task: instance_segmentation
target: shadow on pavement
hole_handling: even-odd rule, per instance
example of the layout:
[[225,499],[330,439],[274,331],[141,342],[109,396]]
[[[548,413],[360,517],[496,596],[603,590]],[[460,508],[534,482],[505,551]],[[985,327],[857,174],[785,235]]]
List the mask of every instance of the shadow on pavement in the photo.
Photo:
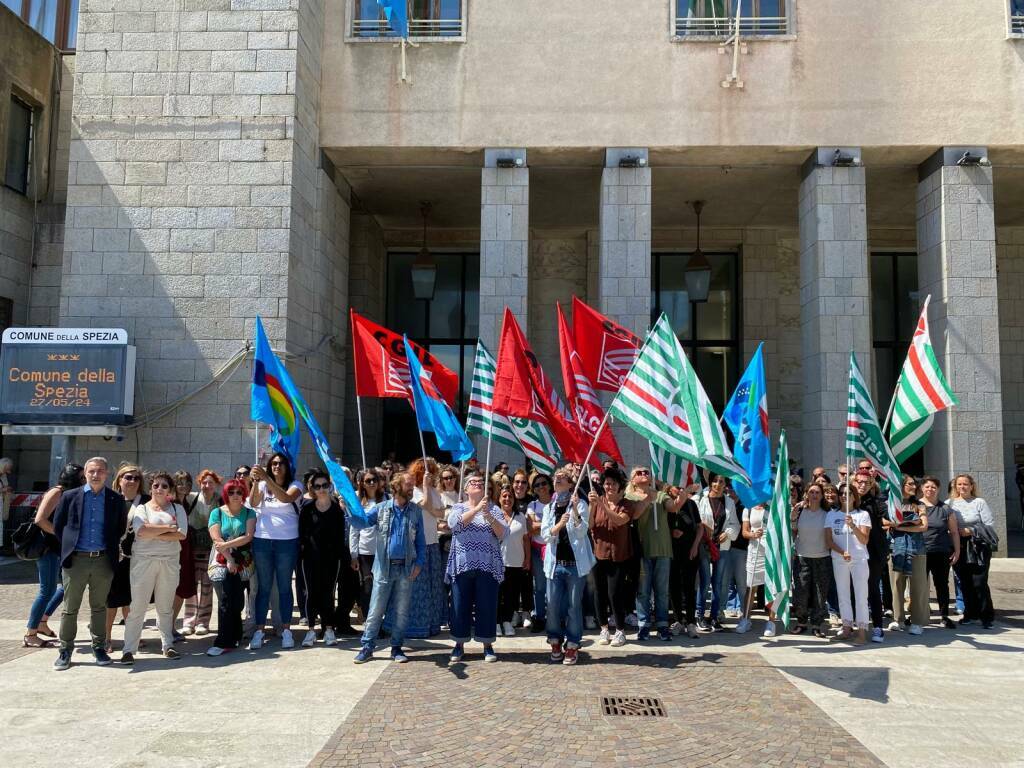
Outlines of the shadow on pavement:
[[846,693],[850,698],[870,700],[880,703],[889,702],[888,690],[890,679],[890,672],[888,668],[781,666],[779,666],[775,668],[797,678],[834,690]]

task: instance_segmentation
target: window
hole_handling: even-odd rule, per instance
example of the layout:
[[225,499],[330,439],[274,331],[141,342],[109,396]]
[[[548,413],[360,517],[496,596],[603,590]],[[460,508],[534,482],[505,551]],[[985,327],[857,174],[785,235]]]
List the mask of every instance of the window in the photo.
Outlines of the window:
[[0,4],[5,6],[18,15],[35,30],[57,47],[63,50],[75,49],[77,34],[79,0],[0,0]]
[[692,253],[654,253],[652,325],[664,311],[716,409],[720,413],[738,382],[740,361],[739,328],[739,255],[733,252],[704,252],[712,270],[708,301],[699,303],[690,301],[684,279],[684,269]]
[[[410,39],[461,39],[463,35],[463,21],[465,14],[465,0],[407,0]],[[375,0],[351,0],[351,34],[354,38],[365,39],[393,38],[397,35],[391,28],[381,7]]]
[[[920,314],[922,297],[918,293],[918,259],[916,253],[898,252],[872,252],[871,257],[871,301],[876,403],[876,409],[881,419],[885,419]],[[914,475],[923,472],[923,451],[904,461],[903,468]]]
[[793,0],[675,0],[674,34],[680,38],[726,38],[734,32],[738,2],[740,15],[740,34],[746,36],[775,36],[791,34],[790,20],[793,15],[787,10]]
[[1024,0],[1010,0],[1010,34],[1016,36],[1024,36]]
[[31,107],[16,97],[12,97],[10,103],[7,136],[6,160],[4,184],[22,194],[28,194],[31,165],[34,111]]
[[[429,301],[414,298],[410,269],[417,253],[407,252],[388,253],[387,271],[386,326],[395,332],[407,334],[409,338],[427,349],[444,365],[460,375],[461,391],[454,409],[463,422],[468,404],[476,342],[479,332],[479,253],[432,253],[437,269],[433,299]],[[404,399],[386,398],[383,403],[384,435],[383,455],[393,450],[402,462],[420,455],[415,417],[408,403]],[[432,435],[428,433],[424,435],[428,453],[437,456],[438,450]]]

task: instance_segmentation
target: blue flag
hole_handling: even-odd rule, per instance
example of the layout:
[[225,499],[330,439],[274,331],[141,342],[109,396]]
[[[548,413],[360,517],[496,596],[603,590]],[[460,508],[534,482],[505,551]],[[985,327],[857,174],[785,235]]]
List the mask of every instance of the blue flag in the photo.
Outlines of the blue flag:
[[733,486],[744,506],[750,508],[771,498],[773,489],[773,478],[771,468],[771,449],[767,410],[765,374],[762,353],[763,343],[759,345],[732,397],[724,409],[723,418],[735,438],[733,455],[752,480],[750,486],[735,480]]
[[257,316],[256,327],[250,414],[251,420],[269,425],[271,430],[269,443],[272,450],[286,455],[295,471],[300,445],[300,434],[297,415],[293,402],[286,393],[281,383],[284,368],[270,346],[261,319]]
[[468,436],[449,406],[434,384],[428,371],[423,368],[408,342],[407,338],[403,337],[410,374],[410,385],[419,428],[423,431],[434,432],[440,448],[450,452],[454,461],[460,461],[470,458],[474,452],[474,447]]
[[378,6],[380,6],[386,17],[392,30],[401,38],[409,38],[407,10],[407,0],[376,0]]
[[[365,513],[353,487],[342,467],[334,460],[327,439],[305,403],[304,399],[285,368],[271,350],[264,333],[261,321],[257,316],[256,359],[255,369],[262,367],[266,385],[262,388],[264,392],[269,392],[269,397],[257,399],[257,383],[255,370],[251,411],[253,420],[265,421],[262,415],[269,409],[275,415],[286,403],[292,418],[295,454],[288,454],[294,469],[298,451],[299,433],[296,415],[303,420],[312,438],[318,455],[323,462],[336,491],[339,495],[350,517],[365,520]],[[268,359],[273,362],[273,387],[270,371],[266,364]],[[272,437],[271,444],[275,451],[279,450],[275,445]]]

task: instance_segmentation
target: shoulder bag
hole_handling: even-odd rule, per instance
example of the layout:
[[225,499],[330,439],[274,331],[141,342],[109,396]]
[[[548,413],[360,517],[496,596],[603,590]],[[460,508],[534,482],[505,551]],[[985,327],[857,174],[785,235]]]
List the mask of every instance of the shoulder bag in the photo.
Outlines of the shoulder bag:
[[38,560],[51,550],[51,545],[48,541],[46,533],[33,521],[26,521],[17,528],[12,535],[12,541],[16,555],[19,559],[31,561]]

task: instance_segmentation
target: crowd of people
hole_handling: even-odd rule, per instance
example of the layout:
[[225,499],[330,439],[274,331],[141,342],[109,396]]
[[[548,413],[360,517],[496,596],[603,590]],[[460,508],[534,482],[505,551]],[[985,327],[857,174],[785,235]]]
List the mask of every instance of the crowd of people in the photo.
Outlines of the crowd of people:
[[[610,460],[600,470],[565,464],[550,475],[500,464],[488,475],[472,460],[459,468],[422,457],[404,468],[390,461],[351,475],[362,513],[347,514],[326,471],[313,467],[298,480],[286,455],[274,454],[262,464],[239,466],[227,480],[214,470],[147,473],[133,463],[112,471],[102,456],[67,465],[40,503],[34,520],[48,540],[45,554],[38,560],[39,590],[29,612],[25,646],[58,645],[57,670],[70,667],[81,606],[88,592],[90,645],[98,665],[111,664],[112,628],[120,610],[125,629],[119,663],[132,665],[140,650],[147,609],[154,605],[163,657],[178,659],[175,645],[190,635],[210,635],[216,594],[216,634],[206,653],[217,657],[244,645],[256,652],[274,636],[285,650],[295,646],[294,626],[304,647],[337,644],[339,637],[359,637],[355,663],[367,662],[385,638],[393,661],[406,662],[406,639],[432,637],[447,628],[453,643],[450,662],[462,662],[470,640],[482,644],[484,662],[497,661],[496,638],[522,631],[546,636],[552,662],[574,665],[586,632],[599,646],[693,638],[720,631],[751,632],[754,610],[765,611],[763,638],[784,631],[856,643],[883,642],[887,630],[919,635],[931,620],[929,578],[934,586],[941,627],[993,627],[994,613],[988,582],[989,562],[998,545],[992,513],[969,474],[956,475],[943,495],[940,479],[904,477],[900,515],[892,515],[869,461],[852,470],[841,464],[834,483],[823,468],[790,478],[793,560],[792,623],[780,627],[771,605],[764,604],[766,503],[746,509],[722,475],[681,488],[661,482],[643,465],[625,472]],[[48,621],[61,609],[57,633]],[[953,599],[960,620],[950,618]],[[951,568],[957,592],[950,595]]]

